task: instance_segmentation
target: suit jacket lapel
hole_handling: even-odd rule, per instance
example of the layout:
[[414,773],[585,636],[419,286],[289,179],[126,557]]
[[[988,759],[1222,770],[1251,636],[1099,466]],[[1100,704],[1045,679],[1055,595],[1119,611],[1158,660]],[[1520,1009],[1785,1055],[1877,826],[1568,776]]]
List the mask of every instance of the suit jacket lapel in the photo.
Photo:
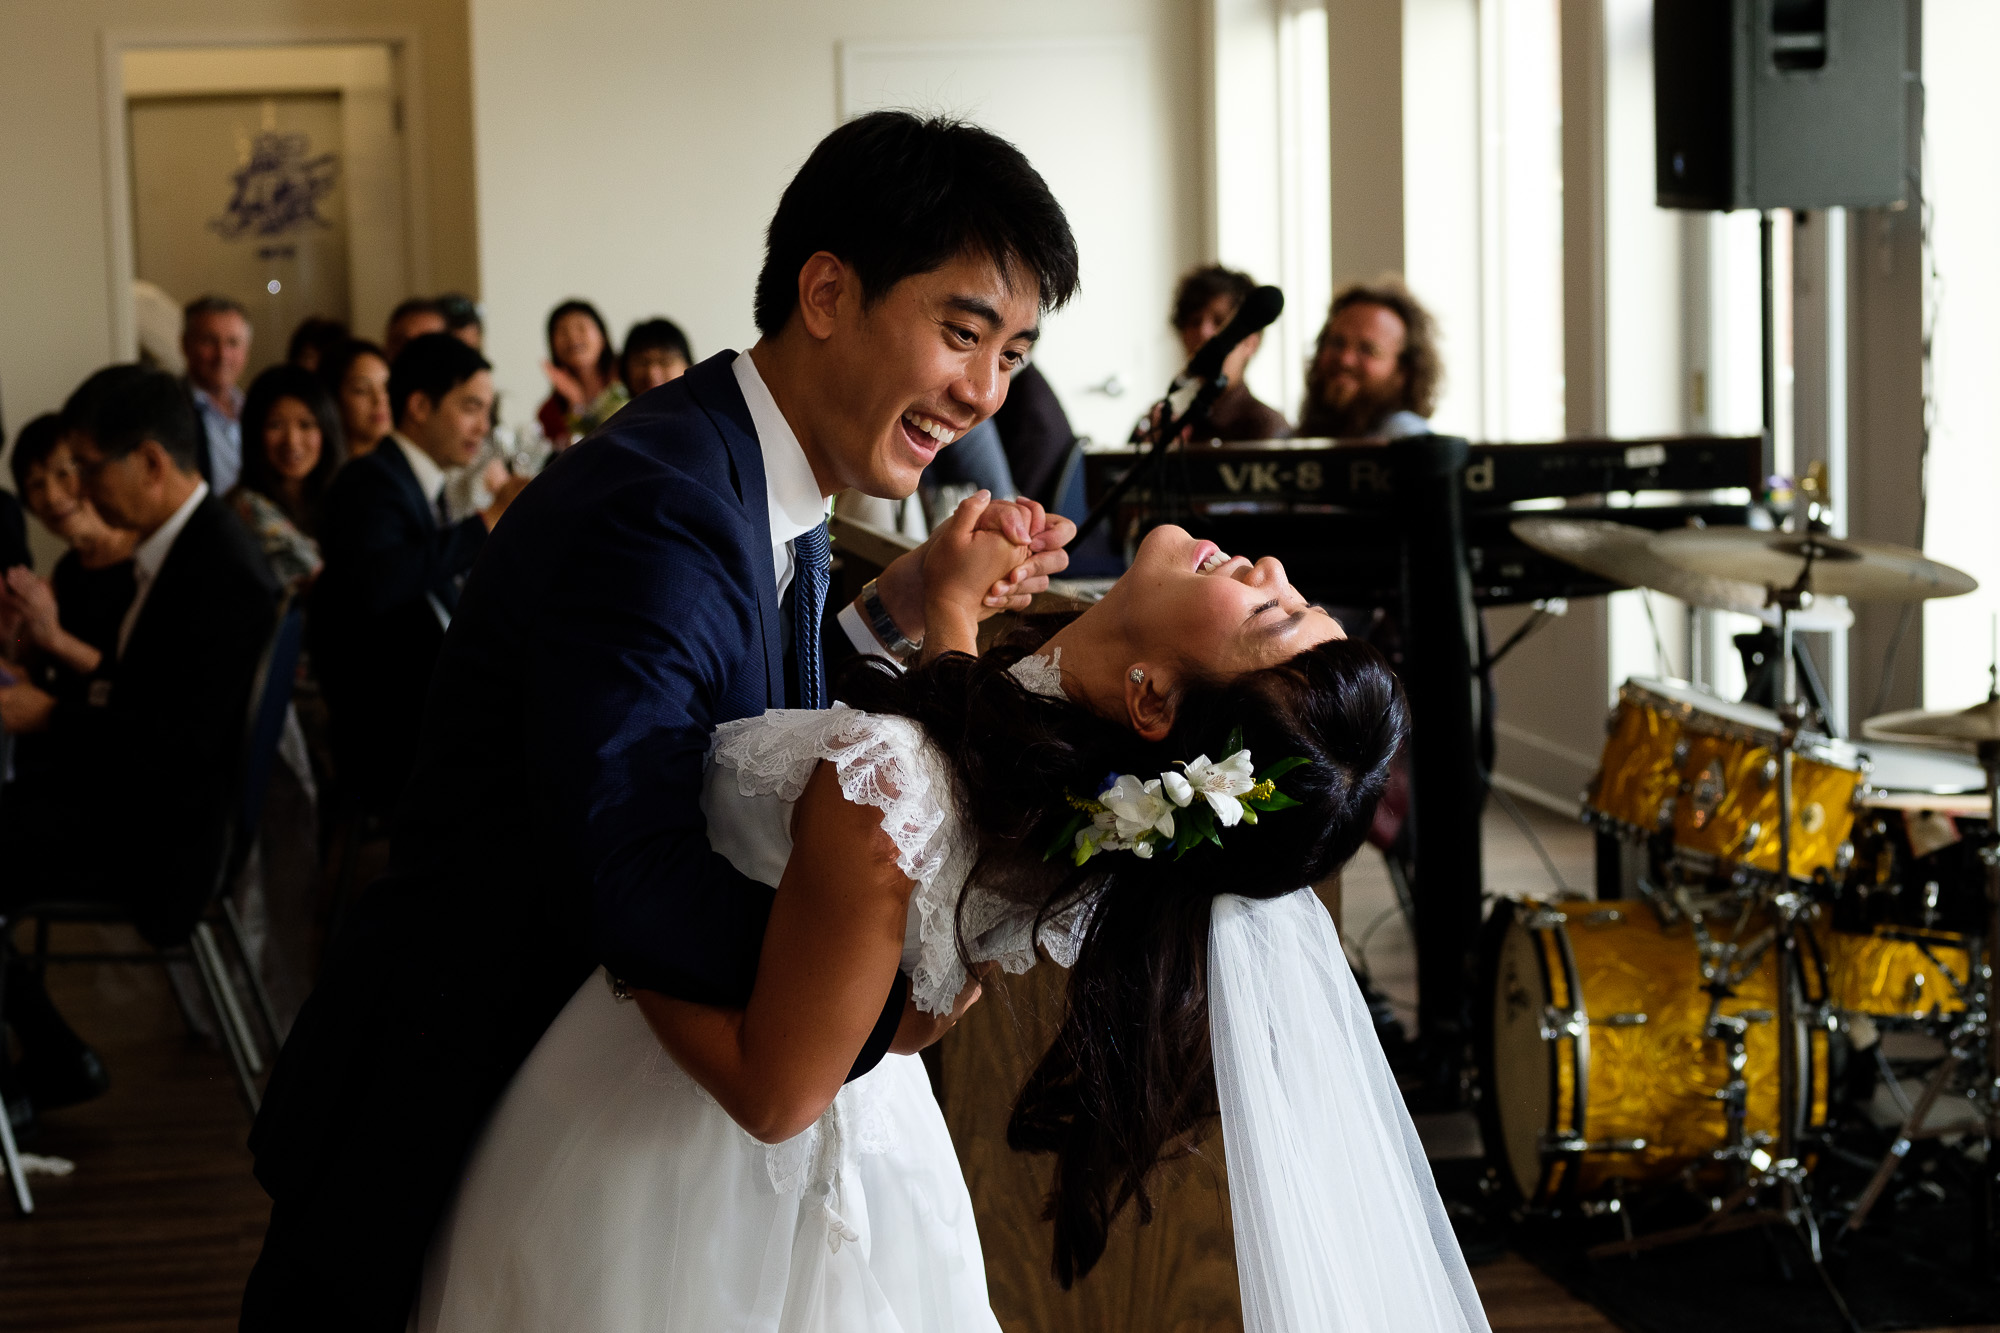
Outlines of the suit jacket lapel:
[[786,705],[785,674],[763,455],[749,412],[733,370],[735,351],[723,351],[688,370],[686,377],[692,395],[715,423],[729,453],[739,484],[739,493],[754,539],[750,575],[759,610],[767,678],[767,706],[780,708]]

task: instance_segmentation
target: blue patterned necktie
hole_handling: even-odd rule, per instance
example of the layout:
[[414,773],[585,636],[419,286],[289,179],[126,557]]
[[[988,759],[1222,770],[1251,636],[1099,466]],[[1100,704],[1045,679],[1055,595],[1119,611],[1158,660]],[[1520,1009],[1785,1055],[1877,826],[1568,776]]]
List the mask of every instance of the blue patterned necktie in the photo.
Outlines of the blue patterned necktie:
[[823,523],[796,537],[792,544],[795,565],[791,589],[793,630],[800,708],[820,709],[826,706],[821,647],[821,620],[829,581],[830,550],[827,526]]

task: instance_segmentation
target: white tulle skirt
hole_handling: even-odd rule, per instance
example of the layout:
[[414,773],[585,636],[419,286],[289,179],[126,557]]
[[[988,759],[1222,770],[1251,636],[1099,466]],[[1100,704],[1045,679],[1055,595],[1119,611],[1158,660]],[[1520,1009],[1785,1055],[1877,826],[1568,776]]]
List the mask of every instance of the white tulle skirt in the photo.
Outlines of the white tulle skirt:
[[728,1329],[783,1333],[996,1333],[972,1207],[947,1129],[918,1058],[893,1056],[842,1092],[821,1122],[789,1143],[768,1148],[752,1139],[666,1057],[635,1005],[616,1001],[601,972],[586,982],[534,1049],[495,1111],[435,1243],[411,1327],[421,1333],[713,1333]]

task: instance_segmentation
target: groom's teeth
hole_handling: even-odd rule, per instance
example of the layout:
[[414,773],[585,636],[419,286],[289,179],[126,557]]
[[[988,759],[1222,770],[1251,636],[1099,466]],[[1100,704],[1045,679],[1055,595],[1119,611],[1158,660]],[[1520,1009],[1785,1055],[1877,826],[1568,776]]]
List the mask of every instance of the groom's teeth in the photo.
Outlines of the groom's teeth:
[[904,418],[912,427],[936,440],[941,446],[950,444],[957,438],[958,434],[939,422],[913,414],[906,414]]
[[1219,567],[1231,558],[1218,550],[1202,562],[1197,571],[1199,573],[1205,574]]

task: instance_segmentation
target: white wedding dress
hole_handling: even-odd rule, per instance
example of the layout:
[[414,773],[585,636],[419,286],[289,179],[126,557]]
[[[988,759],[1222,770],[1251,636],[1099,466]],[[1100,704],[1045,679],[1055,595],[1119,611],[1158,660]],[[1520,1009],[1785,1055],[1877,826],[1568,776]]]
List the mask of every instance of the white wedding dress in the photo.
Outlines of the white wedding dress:
[[[618,1000],[601,970],[584,983],[518,1071],[479,1142],[433,1246],[411,1327],[419,1333],[996,1333],[973,1210],[950,1138],[919,1058],[892,1055],[843,1089],[813,1128],[777,1147],[755,1141],[666,1056],[635,1005]],[[1218,897],[1210,967],[1217,1065],[1247,1329],[1254,1333],[1478,1333],[1487,1327],[1421,1152],[1324,909],[1309,889],[1268,904]],[[791,851],[790,810],[820,760],[834,764],[847,799],[877,809],[914,887],[902,963],[920,1008],[946,1013],[967,978],[954,935],[961,910],[972,957],[1022,972],[1041,949],[1063,967],[1073,963],[1089,918],[1086,905],[1033,931],[1032,913],[965,886],[975,848],[953,806],[947,762],[911,721],[838,707],[824,712],[778,711],[718,728],[702,799],[712,846],[749,877],[776,886]],[[1032,657],[1015,670],[1032,688],[1059,689],[1053,665]]]

